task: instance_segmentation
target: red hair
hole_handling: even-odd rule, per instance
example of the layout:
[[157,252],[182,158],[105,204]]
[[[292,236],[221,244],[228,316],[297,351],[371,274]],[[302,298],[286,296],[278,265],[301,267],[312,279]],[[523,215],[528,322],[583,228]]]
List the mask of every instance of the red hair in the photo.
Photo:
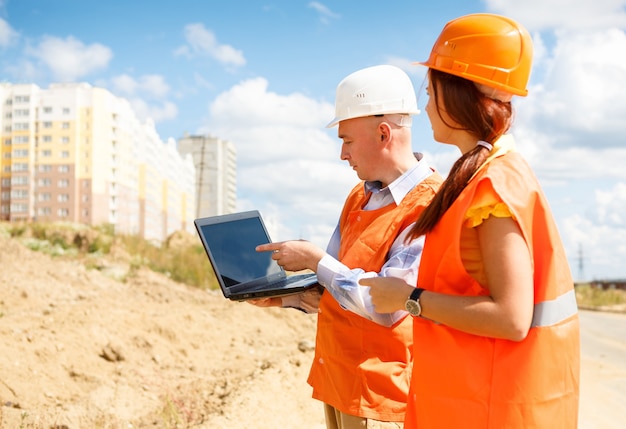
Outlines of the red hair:
[[[472,81],[429,68],[429,94],[433,98],[438,110],[440,105],[454,123],[450,124],[444,122],[449,128],[464,130],[475,136],[477,141],[481,140],[492,144],[510,128],[513,113],[511,103],[499,101],[488,97],[480,92]],[[463,190],[472,176],[484,162],[489,154],[489,150],[482,146],[478,145],[461,156],[453,165],[446,179],[432,201],[421,214],[411,232],[409,238],[414,238],[425,234],[433,229],[443,215]]]

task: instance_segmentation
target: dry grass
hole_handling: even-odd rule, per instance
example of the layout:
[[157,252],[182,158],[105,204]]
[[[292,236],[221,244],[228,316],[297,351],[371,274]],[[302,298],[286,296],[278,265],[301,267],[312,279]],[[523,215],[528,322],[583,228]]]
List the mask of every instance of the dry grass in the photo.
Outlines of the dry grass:
[[602,310],[606,311],[610,310],[617,311],[626,311],[626,290],[616,289],[605,289],[593,287],[589,284],[577,284],[575,289],[577,301],[580,308],[596,310]]
[[112,226],[89,227],[84,225],[63,223],[1,224],[0,229],[21,241],[32,250],[45,252],[54,257],[67,258],[82,258],[88,268],[103,269],[103,259],[109,259],[129,264],[131,273],[142,266],[146,266],[152,270],[166,275],[173,280],[203,289],[216,289],[218,284],[199,239],[195,236],[181,231],[173,233],[164,243],[158,244],[142,239],[135,235],[123,235],[115,234]]

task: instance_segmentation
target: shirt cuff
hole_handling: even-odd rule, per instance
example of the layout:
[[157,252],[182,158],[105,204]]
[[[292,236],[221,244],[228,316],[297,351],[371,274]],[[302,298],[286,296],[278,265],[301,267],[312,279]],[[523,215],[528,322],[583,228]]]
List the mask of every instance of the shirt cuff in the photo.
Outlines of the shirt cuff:
[[297,294],[293,294],[295,295],[290,295],[284,296],[281,298],[282,302],[282,307],[300,308],[300,302],[301,300],[299,295]]
[[318,281],[321,285],[326,286],[330,285],[335,275],[339,272],[346,269],[345,265],[340,262],[329,254],[325,254],[321,260],[319,261],[316,273]]

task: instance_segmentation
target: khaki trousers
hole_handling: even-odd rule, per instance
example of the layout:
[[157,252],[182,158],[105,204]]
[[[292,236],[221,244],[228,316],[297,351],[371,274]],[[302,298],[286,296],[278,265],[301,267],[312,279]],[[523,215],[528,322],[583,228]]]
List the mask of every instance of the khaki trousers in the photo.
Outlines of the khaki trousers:
[[341,412],[330,405],[324,404],[325,417],[327,429],[403,429],[403,422],[386,422],[349,415]]

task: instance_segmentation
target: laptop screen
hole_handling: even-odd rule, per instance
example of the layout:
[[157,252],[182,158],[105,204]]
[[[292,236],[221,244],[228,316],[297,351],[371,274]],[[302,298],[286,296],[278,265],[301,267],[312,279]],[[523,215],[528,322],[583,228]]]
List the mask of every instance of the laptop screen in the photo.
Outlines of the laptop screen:
[[219,272],[226,286],[230,286],[281,272],[282,268],[271,258],[272,252],[256,252],[255,247],[260,244],[268,243],[269,239],[259,217],[240,219],[219,223],[201,225],[200,229]]

